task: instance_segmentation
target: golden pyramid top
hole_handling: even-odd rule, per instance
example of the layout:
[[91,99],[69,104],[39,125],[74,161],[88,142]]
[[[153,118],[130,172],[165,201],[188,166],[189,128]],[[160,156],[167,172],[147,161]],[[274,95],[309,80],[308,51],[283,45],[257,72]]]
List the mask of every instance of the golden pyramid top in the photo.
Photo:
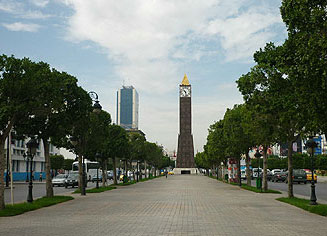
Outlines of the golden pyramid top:
[[182,81],[182,85],[190,85],[189,81],[185,73],[183,80]]

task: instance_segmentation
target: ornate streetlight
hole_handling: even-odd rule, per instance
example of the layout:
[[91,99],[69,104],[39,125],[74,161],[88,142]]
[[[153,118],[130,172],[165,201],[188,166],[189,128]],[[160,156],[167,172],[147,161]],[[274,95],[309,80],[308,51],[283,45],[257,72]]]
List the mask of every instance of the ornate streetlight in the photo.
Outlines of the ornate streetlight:
[[260,159],[262,155],[259,151],[259,150],[257,147],[256,153],[254,155],[258,160],[257,176],[256,186],[258,190],[260,188],[261,190],[262,186],[261,181],[261,177],[259,171],[260,163]]
[[22,155],[30,162],[30,173],[29,184],[28,188],[29,188],[27,200],[27,202],[32,203],[33,201],[33,196],[32,192],[33,186],[33,171],[32,169],[33,159],[35,155],[39,144],[38,143],[34,137],[32,137],[27,143],[26,145],[28,149],[27,156],[26,154]]
[[314,148],[316,148],[318,146],[316,142],[313,140],[313,136],[309,136],[309,140],[306,143],[307,150],[311,157],[311,170],[312,174],[311,183],[311,192],[310,201],[310,205],[318,205],[316,196],[315,191],[314,171],[314,161],[313,157],[314,153]]

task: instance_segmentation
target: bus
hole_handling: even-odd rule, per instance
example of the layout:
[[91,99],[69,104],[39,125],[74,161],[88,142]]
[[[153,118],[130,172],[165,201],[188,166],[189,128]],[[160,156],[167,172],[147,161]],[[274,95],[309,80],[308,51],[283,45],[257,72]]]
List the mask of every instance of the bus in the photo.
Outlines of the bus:
[[[92,178],[92,176],[96,175],[97,171],[97,168],[99,168],[99,162],[94,161],[90,161],[86,159],[85,159],[84,163],[85,167],[85,171],[87,178]],[[79,169],[79,165],[78,161],[74,161],[72,165],[72,170],[74,171],[78,171]],[[101,172],[99,169],[99,176]]]

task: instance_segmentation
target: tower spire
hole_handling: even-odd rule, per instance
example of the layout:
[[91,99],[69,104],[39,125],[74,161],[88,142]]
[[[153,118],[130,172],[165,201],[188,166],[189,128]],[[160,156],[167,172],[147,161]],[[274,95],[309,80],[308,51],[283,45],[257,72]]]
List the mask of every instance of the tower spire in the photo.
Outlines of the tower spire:
[[185,73],[184,76],[184,77],[182,81],[182,85],[190,85],[189,81]]

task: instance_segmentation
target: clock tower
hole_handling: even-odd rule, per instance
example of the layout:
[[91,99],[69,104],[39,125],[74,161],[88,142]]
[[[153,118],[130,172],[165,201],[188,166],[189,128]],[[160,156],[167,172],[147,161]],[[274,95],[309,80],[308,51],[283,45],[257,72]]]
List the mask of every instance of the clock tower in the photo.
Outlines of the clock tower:
[[181,174],[185,173],[184,174],[193,172],[190,168],[195,168],[194,157],[194,151],[192,131],[192,124],[191,101],[191,86],[187,77],[185,73],[182,83],[179,87],[179,93],[180,101],[179,105],[180,111],[180,126],[179,124],[180,131],[178,137],[178,147],[176,164],[176,168],[181,170]]

